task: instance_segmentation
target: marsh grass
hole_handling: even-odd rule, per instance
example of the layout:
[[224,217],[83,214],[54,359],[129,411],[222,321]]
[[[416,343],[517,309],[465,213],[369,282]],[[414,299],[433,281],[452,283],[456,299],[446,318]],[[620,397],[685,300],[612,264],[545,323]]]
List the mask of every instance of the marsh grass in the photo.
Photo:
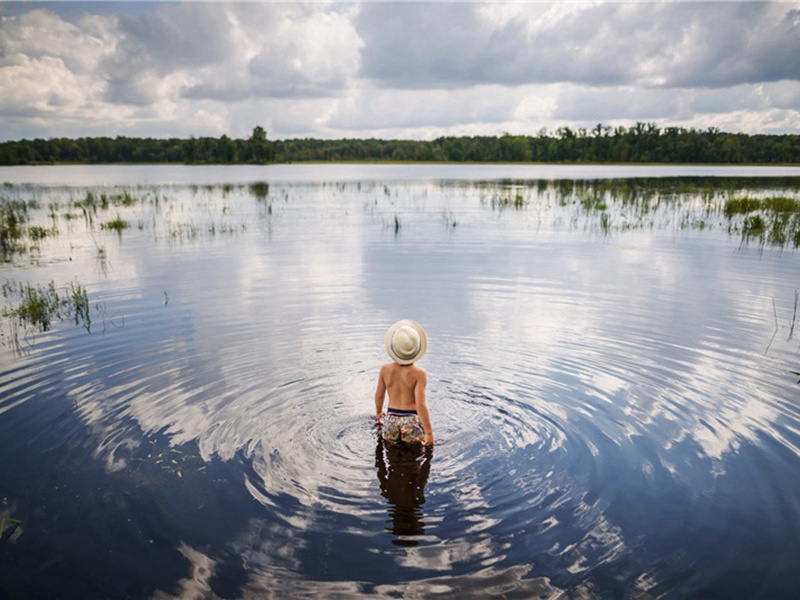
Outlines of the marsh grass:
[[28,219],[28,204],[20,200],[10,200],[3,197],[0,201],[0,251],[2,251],[2,257],[5,262],[9,261],[15,253],[20,251],[24,248],[21,242],[26,233],[26,229],[25,225]]
[[496,195],[492,197],[491,204],[492,208],[498,208],[502,209],[509,208],[513,208],[519,210],[524,208],[529,202],[521,192],[517,192],[513,193],[509,192],[504,194]]
[[118,214],[116,218],[110,221],[105,222],[101,224],[101,229],[106,230],[111,230],[121,234],[123,230],[128,228],[130,225],[127,221],[123,220]]
[[[729,219],[729,230],[740,229],[743,242],[755,241],[781,247],[791,245],[796,248],[800,246],[800,199],[784,196],[774,196],[763,198],[753,198],[749,197],[733,198],[726,200],[723,209],[723,214]],[[739,226],[732,221],[740,215],[744,216]]]
[[761,199],[748,197],[734,198],[726,200],[723,211],[727,218],[731,218],[736,215],[740,215],[748,214],[759,211],[765,211],[773,213],[800,213],[800,201],[794,198],[783,196],[775,196]]
[[37,285],[6,280],[1,289],[4,298],[12,304],[3,307],[0,316],[9,319],[13,331],[30,327],[41,332],[45,332],[51,329],[53,321],[62,321],[69,320],[91,332],[91,320],[89,299],[85,288],[76,282],[71,282],[60,292],[53,281],[46,285]]
[[[681,231],[723,228],[746,243],[800,248],[800,185],[797,178],[687,178],[672,178],[572,180],[515,180],[469,182],[462,187],[467,197],[475,197],[476,190],[481,203],[495,210],[536,211],[542,226],[550,216],[555,227],[567,222],[609,235],[633,230],[674,228]],[[155,239],[190,240],[245,231],[245,224],[236,224],[242,197],[255,200],[259,218],[272,218],[274,206],[279,216],[291,189],[257,180],[246,184],[184,185],[176,203],[169,186],[153,187],[103,186],[49,190],[9,184],[0,190],[0,249],[4,261],[16,260],[18,255],[44,248],[43,240],[64,234],[79,236],[102,230],[121,233],[138,225],[140,231],[152,230]],[[358,182],[351,185],[337,182],[323,184],[338,193],[372,191],[395,202],[403,197],[403,189],[394,184]],[[411,222],[388,211],[382,221],[397,234]],[[466,221],[454,214],[446,220],[449,230]],[[32,212],[41,196],[44,211]],[[77,223],[83,217],[87,231],[82,231]],[[62,230],[57,227],[58,214],[64,220]],[[235,202],[219,201],[234,194]],[[52,221],[43,220],[46,211]],[[143,212],[134,214],[139,206]]]
[[583,208],[588,211],[604,211],[608,208],[607,204],[599,194],[595,193],[583,193],[580,198],[580,203]]
[[50,229],[40,226],[30,226],[28,229],[28,236],[31,241],[36,242],[40,241],[51,235],[55,234],[55,230]]
[[269,194],[269,184],[266,182],[254,182],[249,185],[249,191],[257,200],[261,201],[266,200]]

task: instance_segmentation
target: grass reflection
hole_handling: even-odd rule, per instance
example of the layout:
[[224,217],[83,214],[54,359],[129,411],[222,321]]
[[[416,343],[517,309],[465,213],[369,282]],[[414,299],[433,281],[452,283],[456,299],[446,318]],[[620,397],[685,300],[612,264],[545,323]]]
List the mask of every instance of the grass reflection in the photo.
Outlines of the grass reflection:
[[[248,232],[254,216],[272,231],[274,220],[289,212],[308,211],[301,218],[313,218],[318,205],[343,219],[349,214],[349,202],[356,200],[369,208],[369,213],[397,235],[415,227],[415,218],[425,218],[425,203],[441,199],[448,231],[467,221],[463,211],[475,210],[475,203],[499,213],[509,211],[510,222],[534,219],[537,226],[581,228],[609,235],[616,231],[655,230],[722,230],[746,244],[800,248],[800,179],[792,177],[666,177],[662,178],[438,181],[433,183],[413,181],[377,183],[366,182],[274,183],[259,181],[244,184],[124,186],[80,188],[6,184],[0,193],[0,250],[4,262],[34,260],[33,251],[41,252],[66,237],[73,248],[83,243],[80,237],[113,232],[121,238],[134,229],[156,240],[189,241]],[[298,196],[298,204],[288,204],[289,196]]]

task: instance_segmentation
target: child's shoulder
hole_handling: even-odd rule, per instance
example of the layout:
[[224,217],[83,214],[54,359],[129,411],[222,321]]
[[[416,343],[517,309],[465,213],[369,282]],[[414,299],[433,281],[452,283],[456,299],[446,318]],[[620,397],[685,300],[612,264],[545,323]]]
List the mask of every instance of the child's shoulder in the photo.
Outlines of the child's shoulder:
[[409,367],[417,378],[424,378],[428,375],[425,369],[415,364]]

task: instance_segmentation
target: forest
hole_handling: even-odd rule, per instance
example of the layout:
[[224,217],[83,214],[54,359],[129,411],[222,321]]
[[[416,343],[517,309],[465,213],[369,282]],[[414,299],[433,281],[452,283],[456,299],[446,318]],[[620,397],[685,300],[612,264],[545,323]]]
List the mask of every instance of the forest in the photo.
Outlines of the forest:
[[0,165],[56,164],[61,163],[179,163],[192,164],[273,163],[335,161],[486,162],[600,163],[800,164],[800,134],[767,135],[763,134],[728,133],[712,127],[704,130],[676,127],[660,128],[657,124],[639,122],[630,127],[598,125],[591,129],[562,127],[553,132],[541,131],[534,135],[472,136],[442,137],[429,141],[366,139],[290,139],[271,142],[264,127],[256,126],[249,138],[235,139],[228,137],[157,138],[109,137],[59,138],[0,142]]

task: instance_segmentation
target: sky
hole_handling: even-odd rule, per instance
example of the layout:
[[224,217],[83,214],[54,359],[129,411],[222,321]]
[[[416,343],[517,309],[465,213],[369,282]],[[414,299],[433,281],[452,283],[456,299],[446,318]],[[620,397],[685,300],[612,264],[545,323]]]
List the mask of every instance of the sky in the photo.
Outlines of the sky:
[[658,125],[752,133],[800,133],[800,2],[692,1],[562,2],[394,1],[373,0],[340,2],[233,2],[211,1],[157,2],[0,2],[0,140],[94,136],[171,137],[248,137],[257,124],[267,129],[269,139],[312,138],[434,139],[444,135],[535,135],[562,127],[631,126],[640,121]]

